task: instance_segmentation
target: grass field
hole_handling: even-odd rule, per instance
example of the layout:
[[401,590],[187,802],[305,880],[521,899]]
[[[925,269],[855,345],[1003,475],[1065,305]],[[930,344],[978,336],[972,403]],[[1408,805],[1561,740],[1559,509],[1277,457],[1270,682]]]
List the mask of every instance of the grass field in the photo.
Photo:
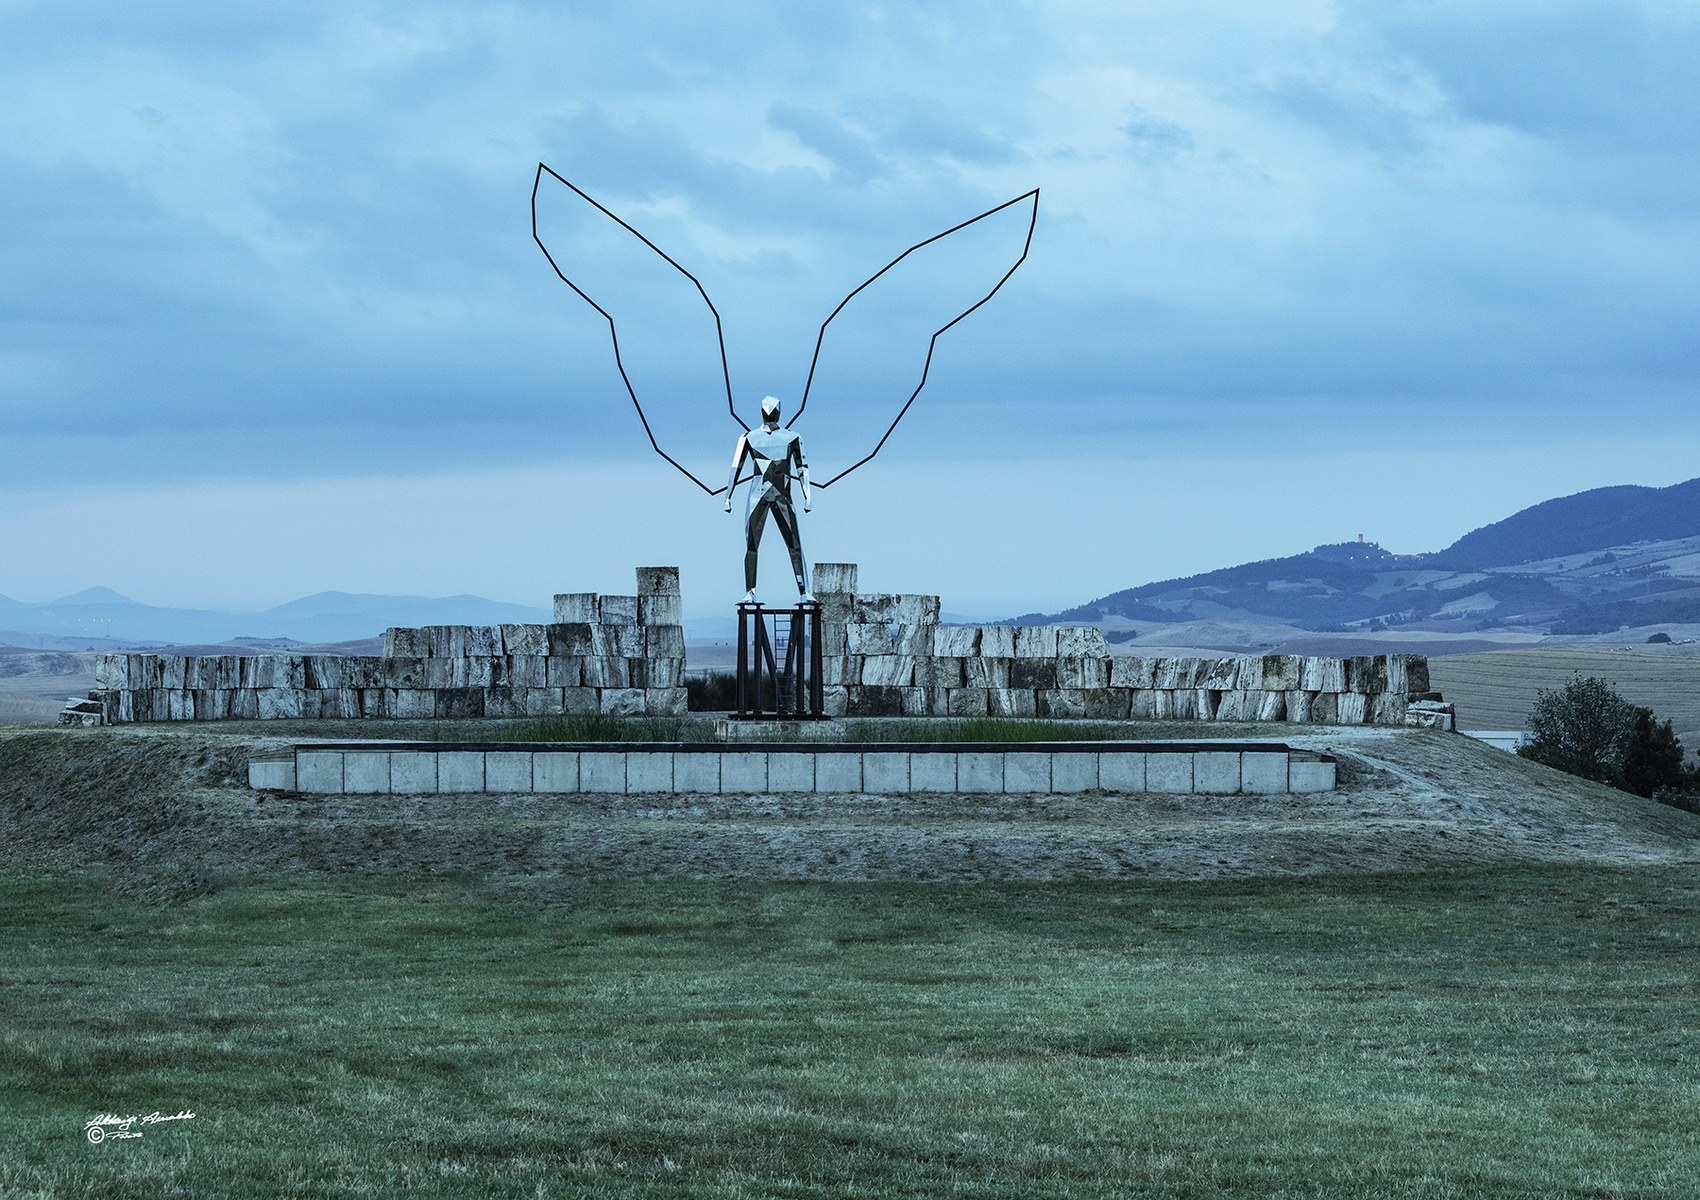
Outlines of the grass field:
[[[1197,884],[937,885],[296,876],[253,879],[165,907],[113,894],[98,875],[0,878],[0,1197],[685,1196],[1663,1197],[1700,1194],[1700,1056],[1700,871],[1690,868],[1541,870]],[[96,1114],[194,1111],[194,1117],[93,1146],[82,1128]]]

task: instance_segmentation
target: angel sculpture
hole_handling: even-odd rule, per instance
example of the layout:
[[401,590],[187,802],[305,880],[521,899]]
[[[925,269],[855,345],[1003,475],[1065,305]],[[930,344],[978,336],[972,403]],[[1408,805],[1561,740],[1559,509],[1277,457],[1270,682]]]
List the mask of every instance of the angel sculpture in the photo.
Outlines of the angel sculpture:
[[[607,321],[619,374],[654,451],[711,496],[727,493],[726,512],[732,511],[732,491],[743,482],[749,482],[745,513],[745,601],[754,603],[759,545],[768,515],[772,516],[789,553],[795,581],[803,601],[813,600],[791,489],[793,480],[799,483],[805,513],[811,509],[811,485],[800,435],[790,429],[802,416],[814,386],[828,327],[860,293],[917,251],[1019,204],[1030,203],[1027,227],[1019,256],[984,295],[932,332],[917,383],[871,450],[813,488],[827,488],[875,457],[925,387],[938,338],[993,297],[1027,257],[1036,224],[1039,192],[1036,188],[910,247],[848,294],[820,326],[813,355],[795,415],[780,428],[780,401],[769,395],[762,400],[760,426],[754,430],[739,417],[734,403],[720,315],[697,278],[626,222],[543,163],[538,164],[532,196],[532,235],[557,275]],[[743,430],[735,449],[728,485],[714,490],[662,448],[621,356],[620,337],[613,315],[568,277],[538,230],[538,198],[545,174],[644,245],[693,286],[713,318],[728,412]],[[752,474],[739,477],[747,465]]]

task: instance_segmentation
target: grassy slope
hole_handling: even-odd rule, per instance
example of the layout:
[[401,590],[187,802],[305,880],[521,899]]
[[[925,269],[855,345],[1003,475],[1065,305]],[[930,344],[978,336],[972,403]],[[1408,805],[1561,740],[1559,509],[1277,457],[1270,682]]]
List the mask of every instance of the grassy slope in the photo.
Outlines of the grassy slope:
[[[1694,1132],[1700,873],[1682,866],[1210,883],[942,886],[299,877],[262,878],[167,908],[114,897],[96,875],[0,877],[0,1196],[952,1196],[1657,1197],[1700,1193],[1700,1136]],[[85,1143],[81,1124],[98,1113],[184,1109],[198,1115],[128,1142]]]

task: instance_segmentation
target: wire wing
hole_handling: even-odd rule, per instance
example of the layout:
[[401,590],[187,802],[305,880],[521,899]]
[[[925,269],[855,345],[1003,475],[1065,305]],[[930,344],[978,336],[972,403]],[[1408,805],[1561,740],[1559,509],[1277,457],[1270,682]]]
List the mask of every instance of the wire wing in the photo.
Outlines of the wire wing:
[[720,356],[728,410],[734,421],[747,431],[749,427],[738,416],[733,403],[725,345],[720,315],[697,278],[631,226],[571,182],[540,162],[537,169],[531,200],[532,236],[558,277],[600,314],[607,321],[620,377],[639,417],[652,449],[711,496],[726,491],[724,487],[712,489],[662,448],[658,441],[622,359],[619,335],[614,318],[609,312],[568,277],[540,235],[538,227],[538,196],[546,175],[562,185],[634,237],[692,284],[712,315]]
[[1019,257],[987,293],[932,333],[918,383],[872,451],[829,479],[813,486],[827,487],[871,460],[884,445],[927,383],[935,347],[940,336],[990,300],[1027,258],[1036,225],[1040,189],[1035,189],[1010,200],[910,247],[848,294],[821,325],[802,398],[796,413],[786,425],[791,426],[803,415],[814,382],[827,330],[832,323],[859,294],[914,253],[976,223],[1023,203],[1031,203],[1028,226]]

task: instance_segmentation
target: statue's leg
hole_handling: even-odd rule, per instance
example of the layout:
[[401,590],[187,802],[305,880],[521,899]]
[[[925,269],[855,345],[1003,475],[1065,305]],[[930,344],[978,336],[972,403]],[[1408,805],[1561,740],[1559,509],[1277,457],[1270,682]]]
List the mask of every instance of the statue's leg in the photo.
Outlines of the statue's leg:
[[775,523],[788,549],[796,581],[800,594],[807,595],[809,591],[807,570],[801,546],[800,535],[795,513],[790,504],[774,504]]
[[753,592],[756,586],[757,578],[758,549],[770,504],[765,501],[757,503],[750,508],[746,517],[746,535],[745,578],[747,592]]

